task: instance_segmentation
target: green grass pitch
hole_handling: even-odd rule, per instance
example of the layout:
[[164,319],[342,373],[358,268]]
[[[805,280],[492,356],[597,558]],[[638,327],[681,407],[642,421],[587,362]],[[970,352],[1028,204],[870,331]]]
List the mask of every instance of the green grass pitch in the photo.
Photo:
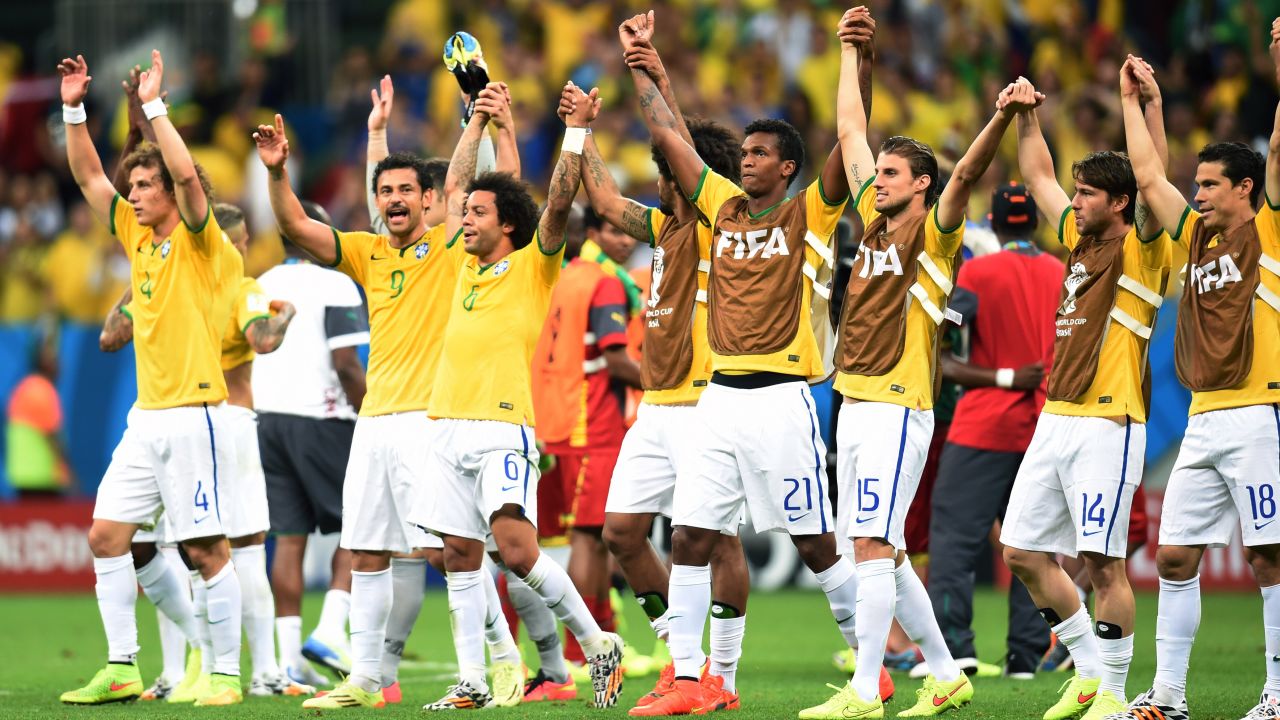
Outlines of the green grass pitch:
[[[0,636],[0,718],[160,718],[214,716],[221,718],[304,718],[323,714],[301,709],[295,699],[249,698],[240,707],[203,709],[148,702],[85,708],[60,705],[57,694],[86,682],[104,661],[105,644],[93,596],[8,596],[0,596],[0,612],[7,624]],[[744,704],[736,718],[793,718],[799,709],[825,700],[830,692],[824,685],[845,680],[831,665],[830,656],[840,645],[840,638],[819,591],[753,594],[749,607],[745,648],[737,680]],[[1190,711],[1196,720],[1237,720],[1256,702],[1264,677],[1260,598],[1256,593],[1204,595],[1203,619],[1190,666]],[[432,588],[407,652],[401,679],[406,702],[377,711],[342,711],[332,715],[376,714],[381,717],[421,717],[420,705],[436,699],[446,689],[453,667],[444,591]],[[963,710],[946,714],[952,718],[1010,719],[1038,718],[1054,700],[1064,674],[1052,674],[1021,682],[1002,679],[979,679],[974,703]],[[592,710],[581,703],[521,706],[513,709],[485,710],[486,717],[582,718],[595,716],[619,718],[654,681],[652,676],[627,681],[618,709]],[[1131,695],[1148,688],[1154,671],[1155,595],[1139,595],[1136,652],[1128,689]],[[987,661],[1000,658],[1005,624],[1004,597],[995,592],[982,592],[977,604],[979,651]],[[148,685],[160,668],[154,609],[143,599],[139,604],[142,674]],[[652,643],[641,610],[630,604],[627,611],[629,634],[643,650]],[[888,717],[909,706],[920,683],[899,675],[897,699],[889,705]],[[305,603],[308,629],[319,610],[320,596],[311,594]],[[526,647],[526,656],[536,663],[536,653]],[[588,697],[590,688],[581,688],[579,696]]]

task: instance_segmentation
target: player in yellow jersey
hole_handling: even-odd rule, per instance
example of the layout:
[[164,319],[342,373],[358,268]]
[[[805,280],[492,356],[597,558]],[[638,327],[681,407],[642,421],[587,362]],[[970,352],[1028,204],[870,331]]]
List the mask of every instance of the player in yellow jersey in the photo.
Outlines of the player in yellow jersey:
[[108,641],[108,664],[85,687],[62,694],[63,703],[94,704],[132,699],[143,693],[135,659],[138,649],[135,609],[137,582],[129,545],[139,526],[153,521],[162,508],[170,536],[182,544],[208,586],[208,625],[214,657],[212,692],[198,703],[212,706],[241,702],[239,674],[241,589],[224,537],[219,478],[232,463],[230,432],[219,406],[228,394],[218,362],[219,343],[228,315],[218,298],[225,283],[238,283],[242,269],[237,259],[228,269],[222,262],[229,247],[212,215],[207,190],[160,97],[164,65],[159,51],[152,51],[151,67],[139,76],[138,95],[158,142],[159,156],[145,148],[125,160],[131,188],[127,199],[118,195],[104,172],[87,130],[83,105],[90,81],[84,57],[66,58],[59,65],[69,161],[73,176],[93,211],[119,238],[131,262],[131,287],[138,302],[134,312],[139,397],[130,413],[127,428],[99,488],[89,543],[95,558],[97,596]]
[[[229,321],[221,343],[221,363],[228,390],[226,409],[236,463],[226,472],[224,522],[242,587],[242,622],[249,641],[253,670],[250,695],[312,695],[314,688],[291,681],[282,674],[275,658],[274,625],[274,600],[266,572],[265,539],[269,525],[265,482],[259,454],[251,385],[252,362],[255,354],[267,354],[278,348],[296,311],[290,303],[267,299],[255,279],[243,276],[238,284],[223,287],[224,300],[230,304]],[[101,349],[112,353],[133,339],[131,292],[126,291],[123,308],[107,319],[100,340]],[[248,249],[249,235],[241,209],[221,202],[214,207],[214,217],[236,251],[244,258]],[[140,532],[134,539],[133,552],[155,555],[154,541],[163,539],[161,532],[147,538]],[[208,612],[201,601],[207,590],[197,574],[192,579],[197,615],[202,617]],[[168,699],[172,702],[199,699],[206,691],[204,686],[185,694],[180,690]],[[213,663],[207,647],[200,647],[204,652],[203,683],[207,686]],[[139,548],[144,538],[153,541],[150,548]],[[164,601],[148,595],[159,606]]]
[[[1143,472],[1148,410],[1143,388],[1148,366],[1148,343],[1165,290],[1173,255],[1169,238],[1142,203],[1127,155],[1108,151],[1091,153],[1074,164],[1075,196],[1070,199],[1057,182],[1053,161],[1033,109],[1018,112],[1019,161],[1023,177],[1041,212],[1057,226],[1058,239],[1071,251],[1062,302],[1057,312],[1053,368],[1048,379],[1048,399],[1014,483],[1001,531],[1005,561],[1026,586],[1056,636],[1070,652],[1076,674],[1057,703],[1044,713],[1045,720],[1063,720],[1083,714],[1084,720],[1098,720],[1126,708],[1125,682],[1133,652],[1134,600],[1125,569],[1130,509]],[[1056,552],[1080,557],[1097,592],[1096,631],[1070,577],[1057,563]],[[1150,133],[1160,141],[1162,167],[1167,157],[1158,89],[1154,82],[1141,89]],[[1042,99],[1024,78],[1001,94],[998,107],[1020,94]],[[1122,94],[1132,91],[1127,78],[1122,78]]]
[[503,85],[491,83],[477,100],[476,111],[451,161],[447,185],[448,235],[460,238],[468,256],[456,283],[429,410],[436,423],[435,472],[439,486],[433,508],[424,508],[419,523],[444,538],[450,611],[460,680],[426,710],[468,709],[485,706],[492,697],[485,679],[483,642],[485,597],[481,566],[487,537],[491,534],[504,565],[540,595],[582,644],[590,665],[597,707],[612,706],[621,687],[621,639],[601,631],[563,569],[538,551],[536,531],[538,456],[532,433],[531,360],[562,262],[566,221],[579,184],[579,162],[596,93],[582,94],[578,110],[566,119],[569,129],[549,187],[547,206],[541,216],[523,184],[508,173],[487,173],[462,184],[474,174],[476,149],[487,117],[497,117],[510,104]]
[[[700,221],[692,204],[682,195],[660,150],[652,153],[658,169],[659,208],[646,207],[620,193],[592,138],[588,138],[583,157],[583,183],[593,208],[606,221],[654,249],[652,282],[643,306],[644,346],[640,373],[645,392],[634,425],[627,430],[609,488],[603,536],[662,644],[670,635],[667,596],[669,574],[648,539],[652,523],[660,513],[670,519],[675,486],[682,476],[687,483],[695,468],[701,431],[695,405],[710,378],[710,351],[706,336],[706,266],[710,261],[711,227]],[[737,707],[736,670],[741,651],[749,578],[736,526],[722,534],[711,560],[713,583],[710,666],[702,681],[705,695],[715,695],[710,706]],[[677,120],[677,130],[714,171],[735,183],[740,182],[738,160],[740,141],[728,128],[710,121],[695,120],[687,124],[679,111],[661,60],[653,50],[649,71]],[[655,688],[640,701],[647,706],[670,690],[674,682],[674,664],[667,662]]]
[[939,630],[927,592],[906,559],[904,531],[906,513],[915,495],[933,434],[933,402],[938,372],[938,329],[950,311],[945,309],[962,243],[965,211],[971,191],[987,168],[1012,117],[1013,109],[996,113],[958,163],[946,187],[939,192],[938,163],[931,148],[915,140],[896,135],[883,142],[877,159],[868,143],[868,128],[856,76],[863,56],[859,46],[849,41],[850,25],[857,17],[858,9],[848,11],[841,23],[841,79],[837,101],[838,130],[849,186],[857,189],[855,204],[865,228],[843,303],[835,389],[844,396],[837,428],[837,467],[844,512],[838,513],[841,541],[852,540],[858,575],[858,640],[861,651],[853,679],[825,704],[802,712],[800,718],[882,717],[882,698],[877,695],[876,679],[890,627],[895,617],[909,637],[919,645],[930,670],[914,706],[898,714],[902,718],[935,715],[970,702],[974,689],[953,658]]
[[[708,331],[712,375],[696,406],[704,429],[700,459],[690,483],[676,483],[673,501],[673,564],[670,576],[670,645],[675,667],[674,689],[651,704],[631,710],[633,715],[683,715],[703,707],[707,698],[698,678],[705,658],[700,642],[711,598],[709,560],[720,533],[735,526],[745,504],[756,529],[788,532],[806,566],[814,573],[842,632],[853,645],[856,583],[853,564],[838,555],[827,488],[824,447],[806,380],[821,380],[829,374],[831,330],[826,304],[829,298],[835,228],[849,195],[838,145],[829,154],[815,182],[788,200],[787,191],[804,164],[805,150],[798,130],[782,120],[761,119],[747,125],[740,151],[741,187],[713,172],[675,129],[675,118],[639,57],[653,36],[651,13],[630,19],[618,30],[639,95],[644,119],[677,184],[712,230],[708,292]],[[856,31],[860,42],[871,42],[875,24],[864,10],[859,12]]]
[[[1126,717],[1187,719],[1186,687],[1189,658],[1200,616],[1198,569],[1206,546],[1226,546],[1239,526],[1246,556],[1262,593],[1266,679],[1259,701],[1244,717],[1250,720],[1277,716],[1280,704],[1280,528],[1276,497],[1280,484],[1280,106],[1277,111],[1266,158],[1241,143],[1211,143],[1199,151],[1194,211],[1167,178],[1142,115],[1140,86],[1155,82],[1144,62],[1130,56],[1122,69],[1122,106],[1128,147],[1139,190],[1156,218],[1189,254],[1175,337],[1176,367],[1180,381],[1192,391],[1188,426],[1165,493],[1156,561],[1161,583],[1156,631],[1156,671],[1152,689],[1135,698]],[[1280,83],[1280,17],[1270,25],[1270,53]]]

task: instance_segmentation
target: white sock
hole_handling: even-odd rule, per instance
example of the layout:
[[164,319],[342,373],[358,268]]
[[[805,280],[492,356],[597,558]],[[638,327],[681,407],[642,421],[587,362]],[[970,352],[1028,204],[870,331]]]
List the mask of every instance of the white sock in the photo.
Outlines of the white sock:
[[669,618],[670,614],[669,610],[656,618],[651,618],[650,623],[651,627],[655,633],[659,641],[666,642],[669,638],[670,627],[669,626]]
[[745,631],[745,615],[731,618],[715,618],[714,610],[710,622],[710,674],[723,678],[723,689],[729,692],[736,692],[736,671],[742,652],[742,644]]
[[447,573],[448,600],[452,632],[459,670],[459,678],[482,690],[487,689],[483,629],[485,609],[485,595],[481,575],[483,570]]
[[485,593],[486,604],[485,621],[485,634],[491,662],[506,662],[521,665],[521,657],[502,608],[493,573],[486,569],[482,569],[481,585]]
[[198,638],[198,645],[202,655],[202,673],[208,674],[214,671],[215,654],[211,644],[211,636],[208,618],[207,586],[205,581],[198,571],[193,570],[189,573],[193,602],[193,614],[196,619],[196,626]]
[[[160,550],[149,563],[137,571],[137,579],[147,597],[177,631],[184,641],[189,641],[194,645],[199,639],[189,587],[183,577],[174,571]],[[182,652],[179,648],[179,665],[183,664],[181,660]]]
[[302,639],[301,634],[302,621],[300,616],[285,616],[276,618],[276,629],[279,652],[279,665],[287,667],[300,667],[303,659],[301,652]]
[[242,591],[234,562],[228,561],[214,577],[206,580],[207,604],[207,623],[210,629],[210,641],[214,656],[214,673],[239,676],[240,672],[242,610]]
[[332,642],[345,641],[347,634],[347,627],[352,603],[351,592],[339,589],[330,589],[326,593],[323,603],[319,622],[314,632],[323,639]]
[[565,683],[569,676],[557,627],[555,616],[541,597],[513,572],[508,569],[506,573],[508,596],[519,617],[524,621],[528,636],[534,642],[539,654],[541,670],[555,683]]
[[172,684],[178,684],[183,678],[185,674],[185,653],[187,646],[187,640],[181,629],[157,607],[156,612],[162,657],[162,676]]
[[525,583],[539,595],[556,616],[578,640],[586,656],[596,655],[607,650],[610,644],[564,569],[548,556],[541,553],[524,579]]
[[920,648],[931,674],[941,682],[951,682],[959,678],[961,672],[946,644],[934,614],[931,601],[925,588],[909,562],[905,562],[895,568],[896,603],[895,616],[904,631]]
[[1133,656],[1133,634],[1119,639],[1097,638],[1099,663],[1101,671],[1099,689],[1112,692],[1119,699],[1127,701],[1126,688],[1127,673]]
[[709,565],[697,566],[677,565],[671,567],[668,595],[668,603],[670,630],[668,642],[677,677],[699,679],[707,659],[702,647],[704,623],[711,604],[711,574]]
[[1090,679],[1100,677],[1099,658],[1099,650],[1096,636],[1093,631],[1088,610],[1083,604],[1075,614],[1051,629],[1067,648],[1071,656],[1077,673],[1080,677]]
[[856,619],[857,587],[857,570],[853,563],[846,558],[840,557],[834,565],[814,575],[826,596],[829,606],[839,629],[849,647],[857,647]]
[[137,583],[131,551],[123,555],[110,558],[93,558],[96,580],[95,589],[100,613],[107,640],[109,662],[134,663],[139,650],[136,617]]
[[352,672],[349,680],[368,692],[375,692],[381,688],[381,674],[380,669],[386,629],[392,601],[392,576],[389,568],[381,571],[371,572],[352,571],[352,583],[350,613],[350,637],[352,657]]
[[392,599],[387,622],[381,661],[381,682],[383,687],[388,687],[398,681],[398,667],[402,659],[405,644],[418,618],[424,598],[427,561],[423,558],[400,558],[392,557],[391,562],[392,588]]
[[231,554],[241,586],[242,596],[242,619],[249,646],[254,677],[277,677],[280,671],[276,661],[276,653],[274,633],[274,599],[267,574],[265,545],[256,544],[241,548],[232,548]]
[[1198,576],[1186,581],[1171,581],[1161,578],[1156,629],[1157,666],[1153,688],[1157,701],[1163,704],[1175,706],[1185,699],[1186,681],[1191,650],[1201,617],[1200,584]]
[[1264,631],[1266,658],[1267,679],[1263,691],[1274,696],[1280,696],[1280,585],[1262,588]]
[[896,593],[893,558],[864,561],[857,564],[858,602],[856,623],[859,652],[856,671],[851,683],[862,699],[869,701],[879,697],[879,681],[887,641],[895,611]]

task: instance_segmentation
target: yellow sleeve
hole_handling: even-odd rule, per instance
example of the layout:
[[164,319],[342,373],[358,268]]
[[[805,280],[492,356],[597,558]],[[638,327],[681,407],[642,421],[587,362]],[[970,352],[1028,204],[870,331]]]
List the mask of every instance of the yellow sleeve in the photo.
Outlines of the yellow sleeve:
[[1075,222],[1075,217],[1074,210],[1069,206],[1064,209],[1057,226],[1057,236],[1060,242],[1069,250],[1073,250],[1079,242],[1080,237]]
[[1170,234],[1171,240],[1189,251],[1191,238],[1195,227],[1200,217],[1199,213],[1195,211],[1188,205],[1185,209],[1177,225]]
[[181,223],[191,238],[194,247],[199,253],[207,258],[213,257],[214,253],[220,250],[221,245],[224,235],[212,213],[213,204],[210,200],[207,204],[206,216],[195,225],[188,225],[185,218],[180,218]]
[[1144,241],[1139,238],[1139,244],[1141,263],[1143,267],[1154,269],[1172,267],[1172,242],[1168,233],[1164,231],[1149,241]]
[[140,227],[133,206],[117,193],[112,200],[111,213],[110,231],[122,244],[127,252],[131,251],[137,229]]
[[872,222],[880,214],[874,209],[875,201],[875,193],[871,188],[876,176],[873,175],[866,180],[858,190],[854,201],[856,210],[863,222],[864,228]]
[[526,250],[531,250],[532,260],[537,263],[537,271],[535,275],[544,286],[553,286],[557,281],[562,268],[566,243],[562,242],[556,251],[549,254],[543,251],[539,239],[539,232],[535,231],[534,237]]
[[961,219],[954,228],[941,228],[937,216],[937,205],[935,204],[930,210],[925,226],[925,240],[926,252],[937,255],[948,256],[953,256],[959,251],[963,241],[965,226],[965,219]]
[[656,208],[647,208],[646,214],[646,218],[649,230],[649,243],[650,247],[656,247],[656,239],[660,234],[665,223],[668,217]]
[[1263,247],[1263,251],[1274,259],[1280,260],[1280,205],[1272,205],[1271,200],[1264,195],[1265,201],[1257,216],[1256,222]]
[[713,225],[721,207],[725,202],[744,193],[739,187],[726,178],[714,172],[709,167],[704,166],[697,188],[690,196],[690,200],[707,221]]
[[342,232],[331,227],[335,240],[336,261],[331,267],[347,275],[361,285],[365,285],[366,272],[374,240],[377,236],[369,233],[359,232]]
[[251,323],[259,319],[270,317],[269,300],[256,279],[247,278],[242,282],[235,310],[236,314],[235,325],[243,335]]
[[848,197],[832,202],[827,199],[823,192],[820,178],[809,185],[805,190],[806,216],[808,229],[821,237],[829,237],[835,230],[841,216],[848,201]]

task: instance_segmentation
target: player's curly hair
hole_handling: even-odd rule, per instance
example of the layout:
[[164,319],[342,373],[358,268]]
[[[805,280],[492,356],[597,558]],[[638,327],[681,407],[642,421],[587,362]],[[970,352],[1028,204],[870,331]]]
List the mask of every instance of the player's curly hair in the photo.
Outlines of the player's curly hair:
[[1249,200],[1256,209],[1259,197],[1265,185],[1265,160],[1262,155],[1245,144],[1237,142],[1221,142],[1207,145],[1198,153],[1198,161],[1202,163],[1213,162],[1220,163],[1223,167],[1223,173],[1234,185],[1238,185],[1247,178],[1253,181]]
[[789,186],[799,176],[805,161],[805,149],[802,136],[794,126],[784,120],[768,118],[753,120],[744,129],[744,137],[758,132],[771,134],[775,136],[781,160],[785,161],[789,160],[795,162],[795,170],[787,180]]
[[1090,153],[1072,165],[1073,180],[1106,191],[1113,200],[1126,195],[1128,202],[1122,211],[1125,223],[1133,224],[1135,220],[1137,191],[1137,184],[1129,157],[1124,152],[1108,151],[1099,151]]
[[[699,118],[685,120],[697,154],[712,171],[730,180],[736,184],[740,183],[740,165],[739,158],[741,141],[728,127],[710,120]],[[671,183],[674,178],[669,166],[657,145],[653,144],[651,148],[651,155],[661,177]]]
[[[123,161],[123,166],[127,174],[131,174],[136,167],[144,167],[158,170],[164,190],[172,195],[175,191],[173,178],[165,164],[159,145],[144,141],[135,148]],[[208,203],[212,206],[215,202],[212,187],[204,170],[200,164],[193,161],[197,177],[204,192]]]
[[213,205],[213,212],[219,227],[225,230],[246,223],[245,216],[241,208],[233,204],[220,202]]
[[923,142],[904,136],[893,136],[883,141],[879,153],[896,155],[906,159],[914,179],[923,175],[930,177],[930,182],[925,191],[924,203],[926,208],[933,206],[941,190],[940,186],[938,162],[932,148]]
[[487,191],[495,194],[495,203],[499,222],[503,224],[511,224],[513,229],[509,236],[515,249],[521,249],[530,243],[538,227],[539,217],[538,207],[531,197],[526,184],[509,173],[501,172],[486,172],[471,180],[466,189],[468,195],[477,191]]
[[[383,172],[396,169],[409,169],[414,170],[422,193],[430,189],[442,190],[444,184],[442,175],[437,186],[429,161],[407,152],[397,152],[390,154],[377,163],[373,172],[370,191],[377,196],[379,178]],[[445,161],[445,173],[449,162]]]

